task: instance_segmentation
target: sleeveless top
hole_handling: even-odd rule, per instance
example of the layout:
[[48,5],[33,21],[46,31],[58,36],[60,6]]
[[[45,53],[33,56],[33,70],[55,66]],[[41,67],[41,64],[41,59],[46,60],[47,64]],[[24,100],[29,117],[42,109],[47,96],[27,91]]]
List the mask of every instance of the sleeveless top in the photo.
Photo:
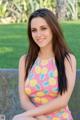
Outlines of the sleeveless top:
[[[54,58],[48,58],[50,59],[41,60],[38,56],[34,63],[30,71],[29,72],[29,73],[25,82],[25,92],[29,97],[31,100],[35,105],[35,106],[39,106],[47,103],[51,101],[52,100],[57,99],[55,98],[59,95],[58,88],[58,73],[56,65]],[[49,120],[73,120],[71,113],[68,107],[68,106],[65,107],[60,109],[60,110],[54,112],[48,113],[50,114],[45,114]]]

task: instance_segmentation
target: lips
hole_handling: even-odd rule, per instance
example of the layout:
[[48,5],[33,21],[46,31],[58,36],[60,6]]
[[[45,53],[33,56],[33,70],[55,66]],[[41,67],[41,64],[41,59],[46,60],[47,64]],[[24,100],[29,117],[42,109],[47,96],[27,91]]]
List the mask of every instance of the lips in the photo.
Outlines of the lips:
[[38,42],[43,42],[44,40],[42,37],[41,39],[37,39]]
[[42,42],[44,40],[39,39],[41,40],[37,40],[38,42]]

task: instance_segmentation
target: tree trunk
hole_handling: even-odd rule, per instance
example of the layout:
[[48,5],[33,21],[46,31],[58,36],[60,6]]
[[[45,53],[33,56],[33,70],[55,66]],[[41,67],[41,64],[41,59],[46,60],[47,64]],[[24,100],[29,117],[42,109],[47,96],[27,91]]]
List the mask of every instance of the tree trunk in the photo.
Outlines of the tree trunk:
[[56,0],[56,15],[59,20],[64,20],[66,16],[66,12],[67,8],[66,10],[67,4],[67,0]]

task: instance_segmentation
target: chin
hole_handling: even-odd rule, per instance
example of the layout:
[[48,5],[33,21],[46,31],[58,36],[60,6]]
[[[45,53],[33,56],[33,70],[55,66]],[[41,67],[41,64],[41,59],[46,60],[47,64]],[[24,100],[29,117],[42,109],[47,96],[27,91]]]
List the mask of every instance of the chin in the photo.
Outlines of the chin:
[[46,47],[50,44],[39,44],[37,45],[41,48]]
[[37,45],[41,48],[46,47],[46,45]]

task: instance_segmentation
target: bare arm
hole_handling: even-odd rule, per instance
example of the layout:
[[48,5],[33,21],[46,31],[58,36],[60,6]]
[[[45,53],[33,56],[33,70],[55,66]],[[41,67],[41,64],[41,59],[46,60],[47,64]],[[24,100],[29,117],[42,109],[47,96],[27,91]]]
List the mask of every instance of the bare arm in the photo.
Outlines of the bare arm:
[[65,59],[65,66],[66,74],[68,82],[68,89],[64,94],[63,92],[62,96],[60,95],[55,99],[44,105],[41,105],[41,106],[34,109],[35,110],[30,110],[24,114],[31,116],[37,116],[42,115],[46,113],[54,112],[59,109],[64,108],[66,106],[67,106],[68,103],[73,90],[75,84],[76,74],[76,60],[74,56],[72,55],[70,55],[71,59],[71,61],[72,69],[68,61]]
[[21,105],[24,110],[28,110],[33,108],[34,107],[35,107],[31,102],[26,94],[25,95],[24,88],[24,84],[25,70],[25,55],[21,57],[19,63],[19,96]]

